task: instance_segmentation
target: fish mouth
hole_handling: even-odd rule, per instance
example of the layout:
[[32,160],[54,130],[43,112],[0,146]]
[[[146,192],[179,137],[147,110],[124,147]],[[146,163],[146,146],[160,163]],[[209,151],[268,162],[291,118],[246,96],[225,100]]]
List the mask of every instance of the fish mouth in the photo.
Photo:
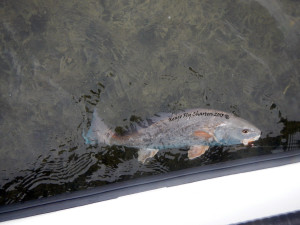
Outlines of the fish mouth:
[[254,137],[253,138],[245,139],[241,142],[245,145],[249,145],[248,144],[253,142],[259,139],[260,135],[258,135]]

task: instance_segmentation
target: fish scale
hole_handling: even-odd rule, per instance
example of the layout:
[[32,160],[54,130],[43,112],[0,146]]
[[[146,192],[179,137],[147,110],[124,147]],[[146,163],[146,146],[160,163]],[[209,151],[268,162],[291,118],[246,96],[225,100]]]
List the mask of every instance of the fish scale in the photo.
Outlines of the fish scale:
[[190,109],[177,113],[159,113],[149,119],[139,122],[123,135],[119,135],[108,128],[95,109],[91,126],[87,134],[84,138],[87,144],[98,144],[120,145],[139,149],[139,161],[144,162],[155,155],[160,149],[175,148],[190,147],[188,154],[190,159],[196,158],[202,155],[208,150],[210,146],[227,145],[233,145],[242,144],[247,145],[248,143],[259,139],[261,132],[259,129],[247,121],[232,114],[221,111],[209,109]]

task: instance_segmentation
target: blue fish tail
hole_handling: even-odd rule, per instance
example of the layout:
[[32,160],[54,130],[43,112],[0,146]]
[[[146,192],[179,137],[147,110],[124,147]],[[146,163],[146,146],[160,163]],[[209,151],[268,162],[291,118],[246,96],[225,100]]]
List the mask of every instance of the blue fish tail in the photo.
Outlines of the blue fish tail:
[[99,116],[96,109],[95,109],[93,113],[93,116],[91,125],[86,135],[84,130],[82,133],[82,137],[84,138],[85,142],[85,144],[94,145],[98,143],[107,144],[109,144],[110,137],[112,136],[112,132]]
[[82,137],[84,138],[85,144],[92,145],[94,144],[92,142],[85,133],[84,129],[82,132]]

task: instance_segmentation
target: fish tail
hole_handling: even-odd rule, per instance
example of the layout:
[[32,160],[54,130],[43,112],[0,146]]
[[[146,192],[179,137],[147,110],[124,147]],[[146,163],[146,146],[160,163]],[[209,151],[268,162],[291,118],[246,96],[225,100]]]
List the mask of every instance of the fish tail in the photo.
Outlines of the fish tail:
[[103,144],[109,144],[110,139],[113,134],[109,128],[103,121],[103,119],[99,117],[96,108],[93,113],[93,116],[91,125],[86,135],[84,131],[83,131],[82,135],[85,141],[85,144],[93,145],[102,143]]

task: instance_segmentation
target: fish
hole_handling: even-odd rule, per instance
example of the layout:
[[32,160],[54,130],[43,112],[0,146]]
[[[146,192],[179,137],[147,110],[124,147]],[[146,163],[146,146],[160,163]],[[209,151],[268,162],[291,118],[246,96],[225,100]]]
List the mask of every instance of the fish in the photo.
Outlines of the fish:
[[159,150],[175,148],[188,148],[188,159],[194,159],[200,157],[212,146],[228,146],[242,144],[247,145],[259,139],[261,135],[261,131],[249,122],[231,113],[216,110],[199,108],[197,109],[189,109],[176,113],[156,113],[152,118],[141,121],[134,124],[125,132],[121,134],[106,125],[104,121],[98,114],[97,110],[94,110],[93,115],[92,122],[87,134],[83,134],[86,144],[93,145],[99,144],[131,147],[139,149],[138,154],[138,161],[144,163],[149,159],[154,157]]

